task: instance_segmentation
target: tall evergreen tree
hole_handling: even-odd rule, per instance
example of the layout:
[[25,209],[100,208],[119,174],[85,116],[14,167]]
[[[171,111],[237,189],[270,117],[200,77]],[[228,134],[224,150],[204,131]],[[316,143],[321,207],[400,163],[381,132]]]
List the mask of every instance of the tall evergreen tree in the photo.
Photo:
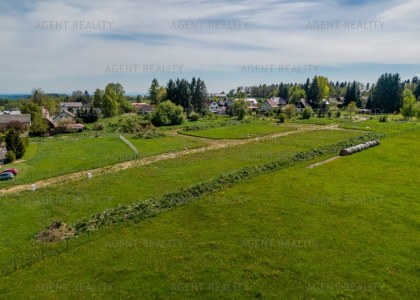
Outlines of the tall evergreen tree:
[[309,102],[313,107],[317,107],[319,99],[319,88],[318,83],[317,76],[315,76],[312,81],[309,87],[307,94],[307,98]]
[[152,104],[158,104],[157,97],[160,85],[159,84],[156,78],[155,77],[152,81],[152,83],[148,91],[149,93],[149,97],[151,101]]
[[402,105],[402,89],[401,80],[399,74],[394,74],[384,73],[378,80],[373,91],[371,105],[373,110],[380,110],[386,113],[390,113],[395,111],[399,111]]

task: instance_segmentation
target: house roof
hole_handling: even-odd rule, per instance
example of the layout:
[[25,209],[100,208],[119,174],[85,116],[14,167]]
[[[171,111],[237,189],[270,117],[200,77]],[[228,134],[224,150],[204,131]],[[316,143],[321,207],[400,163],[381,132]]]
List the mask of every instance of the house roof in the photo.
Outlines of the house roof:
[[75,117],[77,116],[73,113],[67,110],[65,110],[59,114],[64,113],[65,113],[69,115],[74,118]]
[[140,109],[145,106],[149,106],[149,104],[145,103],[138,102],[134,102],[133,104],[132,102],[132,106],[138,109]]
[[82,102],[60,102],[60,107],[77,108],[82,108],[83,105]]
[[48,115],[44,117],[47,121],[55,127],[58,125],[56,121],[51,117]]
[[277,102],[277,106],[280,105],[286,105],[287,103],[288,102],[284,99],[280,97],[273,97],[267,100],[269,100],[275,101],[276,104]]
[[14,121],[18,121],[22,123],[27,123],[27,124],[31,123],[31,115],[29,114],[23,114],[19,115],[0,115],[0,124],[7,124]]
[[268,106],[271,106],[273,108],[278,107],[278,102],[272,99],[269,99],[265,101],[270,105]]
[[141,106],[141,110],[145,112],[151,112],[153,111],[153,107],[150,105],[146,105],[142,107]]
[[309,104],[305,99],[301,98],[298,102],[297,104],[301,104],[305,107],[311,106]]

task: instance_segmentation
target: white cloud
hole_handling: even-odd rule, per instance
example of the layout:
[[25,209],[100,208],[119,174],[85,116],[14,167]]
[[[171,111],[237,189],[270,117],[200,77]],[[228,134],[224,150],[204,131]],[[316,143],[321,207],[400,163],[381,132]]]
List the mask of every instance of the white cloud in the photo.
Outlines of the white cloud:
[[[2,43],[0,62],[4,71],[0,77],[10,91],[29,91],[32,87],[46,84],[51,90],[58,86],[66,91],[77,88],[95,89],[94,84],[111,79],[109,75],[104,73],[107,65],[118,64],[182,64],[185,70],[224,72],[228,70],[235,72],[244,64],[312,64],[326,66],[363,63],[394,64],[420,64],[418,32],[419,28],[420,4],[417,0],[382,2],[370,2],[365,5],[342,6],[332,1],[303,1],[299,2],[263,1],[129,1],[74,0],[70,1],[36,1],[21,11],[13,9],[13,14],[0,15]],[[239,30],[178,30],[170,29],[174,21],[201,21],[208,28],[208,21],[236,20],[242,23]],[[72,21],[112,21],[111,30],[73,30]],[[384,21],[383,30],[351,30],[343,28],[345,21]],[[339,29],[319,30],[306,30],[309,21],[341,21]],[[35,28],[39,21],[69,21],[67,28],[59,30]],[[139,83],[142,90],[149,82]],[[135,90],[137,86],[131,85],[128,89]],[[129,82],[135,81],[132,77]]]

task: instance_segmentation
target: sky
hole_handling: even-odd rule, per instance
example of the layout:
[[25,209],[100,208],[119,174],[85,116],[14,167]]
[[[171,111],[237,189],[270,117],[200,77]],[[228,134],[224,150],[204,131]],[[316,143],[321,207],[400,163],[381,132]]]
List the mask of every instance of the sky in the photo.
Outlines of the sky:
[[0,94],[13,93],[30,93],[32,89],[40,87],[48,93],[70,93],[76,90],[86,90],[92,94],[97,87],[102,89],[110,82],[120,82],[128,94],[146,93],[154,77],[164,86],[169,79],[199,77],[205,81],[209,92],[227,92],[235,87],[284,82],[305,82],[308,77],[322,75],[333,81],[346,81],[375,82],[382,73],[399,73],[404,80],[420,74],[420,0],[308,0],[304,1],[278,0],[152,0],[0,0]]

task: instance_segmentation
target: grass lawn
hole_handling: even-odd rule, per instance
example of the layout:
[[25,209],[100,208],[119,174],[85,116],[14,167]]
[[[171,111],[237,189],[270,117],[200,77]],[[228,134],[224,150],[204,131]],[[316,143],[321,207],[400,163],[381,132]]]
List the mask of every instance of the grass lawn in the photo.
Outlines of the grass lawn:
[[120,172],[97,176],[90,180],[78,181],[39,190],[34,193],[29,191],[18,194],[0,196],[0,213],[1,217],[0,228],[0,269],[8,268],[13,257],[24,260],[32,250],[31,242],[33,235],[56,220],[61,220],[71,223],[102,210],[147,199],[151,197],[160,195],[210,179],[227,172],[239,169],[245,166],[253,166],[295,153],[343,140],[360,134],[360,132],[344,131],[319,131],[282,137],[277,139],[264,142],[256,142],[228,149],[219,149],[131,169]]
[[[19,169],[19,174],[13,180],[9,181],[0,182],[0,188],[4,188],[10,186],[19,184],[32,182],[43,179],[79,171],[92,169],[125,161],[135,159],[133,151],[119,138],[119,134],[114,134],[103,132],[99,132],[100,136],[96,138],[93,132],[86,133],[67,135],[60,135],[49,138],[41,138],[31,139],[26,153],[21,162],[15,163],[3,167],[6,168],[13,167]],[[168,136],[156,139],[131,139],[129,134],[122,134],[130,140],[139,151],[139,157],[146,157],[168,152],[179,151],[183,150],[185,145],[191,148],[206,145],[205,141],[181,136]]]
[[[170,299],[198,298],[197,299],[415,299],[419,296],[419,210],[418,195],[420,158],[415,154],[420,145],[420,131],[401,136],[383,139],[381,146],[348,157],[344,157],[314,169],[305,169],[309,162],[257,177],[127,228],[112,231],[104,237],[73,249],[3,278],[0,283],[0,296],[6,298],[117,298]],[[179,180],[182,174],[186,183],[195,165],[206,168],[206,174],[210,175],[212,167],[201,161],[191,161],[188,169],[178,169],[172,164],[172,180]],[[14,218],[23,220],[22,206],[30,206],[28,194],[20,197],[9,210],[17,205]],[[163,190],[168,191],[170,183],[163,166],[157,169]],[[19,238],[3,228],[2,247],[10,247],[3,242]],[[62,216],[68,208],[49,205],[49,211]],[[140,197],[142,188],[154,189],[150,183],[139,180],[138,193]],[[0,223],[18,227],[30,220],[10,225],[10,219]],[[123,177],[127,181],[134,179],[130,169]],[[338,132],[328,132],[327,136],[338,135]],[[27,239],[31,229],[26,225]],[[77,191],[84,185],[72,187]],[[125,188],[121,187],[118,192],[125,193]],[[305,134],[312,137],[319,132]],[[86,184],[83,189],[89,193]]]
[[395,116],[391,116],[387,122],[379,122],[379,116],[374,116],[373,118],[368,120],[354,123],[342,124],[341,127],[348,129],[354,129],[374,131],[390,134],[398,133],[399,132],[414,129],[420,127],[420,122],[412,121],[402,121],[400,116],[397,120]]
[[247,124],[230,125],[206,129],[201,130],[187,131],[181,131],[182,134],[205,138],[214,139],[246,139],[250,137],[257,137],[272,134],[274,133],[291,131],[296,129],[296,126],[280,125],[273,122],[261,121],[252,121],[251,123]]

